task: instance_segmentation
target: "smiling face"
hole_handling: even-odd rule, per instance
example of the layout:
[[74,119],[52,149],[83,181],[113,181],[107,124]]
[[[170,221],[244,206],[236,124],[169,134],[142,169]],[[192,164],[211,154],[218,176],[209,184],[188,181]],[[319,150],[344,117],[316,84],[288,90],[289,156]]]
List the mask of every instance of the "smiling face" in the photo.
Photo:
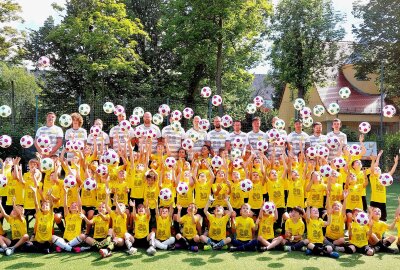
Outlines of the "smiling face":
[[46,120],[46,125],[47,127],[51,127],[55,125],[56,117],[57,116],[53,113],[49,113],[48,115],[47,113]]
[[246,217],[250,215],[251,208],[249,204],[246,203],[242,205],[240,211],[241,216]]
[[161,211],[161,217],[166,218],[169,216],[169,209],[167,208],[162,208]]
[[319,213],[318,208],[313,207],[312,209],[311,207],[310,215],[311,219],[318,219],[319,217]]

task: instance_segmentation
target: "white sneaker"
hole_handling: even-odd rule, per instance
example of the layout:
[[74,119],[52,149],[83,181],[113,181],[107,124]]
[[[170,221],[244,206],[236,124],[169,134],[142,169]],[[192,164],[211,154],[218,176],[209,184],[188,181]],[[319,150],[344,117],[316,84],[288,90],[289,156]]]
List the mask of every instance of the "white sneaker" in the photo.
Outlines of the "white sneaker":
[[148,255],[152,256],[156,254],[156,249],[152,246],[151,246],[146,250],[148,251],[146,251]]
[[5,250],[5,255],[8,256],[12,255],[14,252],[14,248],[8,248],[6,249]]
[[100,249],[99,252],[101,254],[102,258],[108,257],[111,256],[111,251],[109,251],[106,249]]
[[126,252],[130,255],[132,255],[137,253],[137,249],[133,247],[132,247]]

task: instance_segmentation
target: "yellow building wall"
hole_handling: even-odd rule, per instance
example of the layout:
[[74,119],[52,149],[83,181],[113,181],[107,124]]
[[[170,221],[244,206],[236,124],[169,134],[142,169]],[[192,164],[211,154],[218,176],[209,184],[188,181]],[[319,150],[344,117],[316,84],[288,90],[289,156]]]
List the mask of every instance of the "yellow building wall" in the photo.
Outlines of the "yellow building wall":
[[375,82],[378,75],[374,74],[369,74],[368,77],[371,80],[364,81],[358,80],[355,78],[356,70],[355,71],[353,64],[348,64],[350,65],[346,65],[342,66],[343,73],[346,79],[355,87],[359,89],[368,94],[379,94],[379,90]]

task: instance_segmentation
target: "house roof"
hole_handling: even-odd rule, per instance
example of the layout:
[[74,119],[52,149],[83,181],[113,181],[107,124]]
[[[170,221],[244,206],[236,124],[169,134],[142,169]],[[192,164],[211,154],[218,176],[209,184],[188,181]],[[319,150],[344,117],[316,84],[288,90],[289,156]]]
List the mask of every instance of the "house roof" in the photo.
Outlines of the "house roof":
[[[332,86],[322,87],[317,85],[316,88],[319,95],[325,108],[327,108],[330,103],[337,102],[340,107],[340,114],[380,114],[381,110],[380,100],[380,94],[373,95],[365,93],[353,86],[345,77],[342,70],[340,68],[338,74],[336,81],[336,85]],[[348,87],[351,91],[351,96],[347,99],[342,99],[339,95],[339,90],[343,87]],[[383,107],[387,104],[383,101]]]

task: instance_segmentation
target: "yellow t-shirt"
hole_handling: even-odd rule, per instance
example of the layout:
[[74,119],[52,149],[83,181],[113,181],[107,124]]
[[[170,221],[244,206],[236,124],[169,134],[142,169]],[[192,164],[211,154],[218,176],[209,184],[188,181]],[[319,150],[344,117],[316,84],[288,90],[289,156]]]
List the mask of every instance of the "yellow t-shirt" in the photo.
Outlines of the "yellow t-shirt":
[[240,216],[235,219],[235,224],[236,230],[237,240],[244,241],[248,241],[253,239],[253,230],[255,229],[255,225],[254,220],[250,217],[244,217]]
[[[77,203],[78,201],[78,187],[77,185],[73,187],[68,189],[67,198],[68,207],[70,207],[73,202]],[[65,193],[64,188],[62,193],[64,194]],[[64,195],[63,196],[62,198],[64,198]]]
[[265,213],[259,223],[258,235],[262,237],[267,240],[269,239],[273,239],[274,237],[274,231],[273,226],[275,222],[275,217],[272,213],[272,215],[267,215]]
[[143,195],[144,201],[148,200],[150,209],[155,209],[157,203],[159,192],[158,182],[157,184],[156,182],[151,186],[150,186],[146,183],[144,187],[144,190]]
[[269,200],[273,202],[277,208],[284,208],[285,206],[284,193],[284,184],[282,179],[281,181],[281,178],[276,179],[278,180],[272,181],[268,181],[267,184],[267,188],[269,196]]
[[288,184],[288,196],[287,207],[289,207],[293,208],[297,206],[304,208],[304,180],[300,178],[296,179],[298,180],[289,181]]
[[377,237],[380,241],[381,240],[384,234],[388,229],[389,228],[388,224],[387,224],[383,221],[374,221],[373,224],[372,229],[372,233],[374,233]]
[[54,214],[52,211],[47,213],[48,214],[44,214],[40,211],[36,213],[36,225],[35,240],[40,243],[49,242],[51,241],[52,237],[53,226],[54,220]]
[[211,193],[211,183],[207,181],[208,182],[202,183],[196,182],[195,187],[195,203],[198,208],[203,209],[205,206],[208,200]]
[[386,187],[381,184],[378,178],[378,175],[372,174],[370,174],[369,181],[370,179],[371,191],[371,201],[381,203],[386,203]]
[[343,199],[343,185],[338,183],[336,183],[331,185],[331,188],[329,196],[331,204],[336,201],[340,201],[339,202]]
[[[27,210],[31,210],[35,209],[35,197],[34,193],[31,189],[30,187],[34,187],[35,184],[31,174],[30,172],[26,172],[28,173],[24,173],[23,178],[25,180],[24,193],[24,209]],[[39,186],[41,184],[40,182]]]
[[112,220],[113,230],[116,236],[120,238],[124,238],[125,234],[127,231],[127,214],[125,213],[122,214],[124,215],[117,214],[116,212],[112,212],[111,211],[110,216]]
[[170,216],[166,217],[168,218],[163,218],[160,216],[158,216],[156,222],[157,223],[156,238],[157,239],[161,241],[164,241],[170,238],[171,236],[171,226],[172,222]]
[[14,178],[10,178],[7,183],[7,198],[6,205],[10,205],[9,206],[13,205],[13,197],[17,198],[16,199],[15,203],[18,205],[23,205],[24,201],[24,186],[18,179]]
[[144,238],[145,236],[146,238],[149,233],[149,226],[150,216],[149,216],[146,214],[136,214],[136,216],[134,220],[135,222],[135,238],[140,239]]
[[177,204],[182,206],[183,207],[188,207],[189,205],[190,204],[194,202],[193,193],[193,186],[188,185],[188,192],[186,194],[180,195],[182,194],[177,193]]
[[361,185],[357,184],[355,185],[350,185],[348,188],[349,193],[346,200],[346,209],[353,210],[354,208],[358,208],[362,209],[363,208],[362,199],[363,188]]
[[[98,215],[93,218],[94,226],[94,233],[93,237],[96,239],[102,239],[107,237],[109,228],[109,220],[103,220],[103,218],[99,215]],[[105,216],[109,219],[110,217],[107,213]]]
[[291,218],[290,218],[286,220],[285,225],[285,231],[289,232],[293,235],[303,235],[305,230],[305,227],[304,223],[301,218],[295,223]]
[[253,187],[249,192],[249,198],[248,202],[250,205],[252,209],[259,209],[262,207],[263,201],[263,186],[261,182],[259,180],[257,183],[253,183]]
[[100,203],[105,202],[107,194],[106,193],[106,185],[105,183],[97,182],[96,197],[96,206],[102,204]]
[[9,216],[9,218],[5,220],[10,224],[11,234],[11,238],[12,240],[16,240],[21,239],[26,233],[27,235],[27,229],[26,220],[23,216],[22,220],[18,218],[16,218]]
[[237,183],[232,183],[231,186],[230,201],[232,208],[236,209],[240,209],[241,207],[244,203],[244,197],[245,199],[244,193],[246,192],[243,192],[240,186],[240,182],[235,182]]
[[215,241],[219,241],[225,239],[226,237],[226,229],[227,221],[228,223],[230,217],[229,215],[225,215],[219,218],[213,215],[209,215],[208,217],[209,223],[209,230],[208,237]]
[[322,219],[318,218],[320,219],[312,219],[308,220],[307,225],[307,237],[310,242],[315,244],[316,243],[321,243],[322,245],[324,238],[323,231],[322,229],[325,222]]
[[325,193],[326,195],[326,185],[321,183],[317,184],[313,184],[312,183],[311,188],[308,194],[307,205],[311,207],[321,208],[325,206],[323,205],[324,197]]
[[119,181],[115,182],[113,188],[115,192],[113,194],[118,196],[118,202],[125,204],[123,205],[128,205],[128,193],[127,191],[128,185],[126,181],[118,182]]
[[[364,182],[365,182],[364,175],[363,171],[356,171],[352,169],[350,171],[356,175],[357,179],[357,184],[361,185],[362,191],[362,196],[366,196],[366,187],[363,186]],[[370,169],[367,169],[366,172],[367,175],[371,174],[370,173]]]
[[52,196],[58,199],[60,200],[54,202],[53,207],[56,208],[63,207],[64,205],[64,189],[62,180],[52,184],[51,188],[52,190]]
[[70,241],[80,235],[81,231],[82,220],[79,213],[75,213],[73,214],[71,213],[65,217],[65,229],[63,238],[69,241]]
[[172,194],[171,198],[168,200],[159,200],[159,207],[169,207],[172,203],[173,205],[176,195],[176,190],[174,186],[174,183],[170,182],[171,183],[163,183],[162,185],[162,189],[165,188],[171,189],[170,190]]
[[[3,173],[7,180],[8,182],[12,177],[12,172],[11,174],[12,165],[6,165],[4,168]],[[8,191],[8,187],[7,184],[4,188],[0,188],[0,196],[3,197],[7,196]]]
[[344,237],[344,228],[345,224],[343,214],[340,212],[336,213],[332,213],[331,218],[331,224],[327,226],[326,231],[326,237],[327,237],[333,240],[336,240],[340,238]]
[[[227,184],[225,183],[215,183],[212,185],[212,189],[214,196],[214,200],[215,199],[212,206],[214,207],[218,205],[225,207],[227,206],[225,199],[225,198],[229,191],[229,188]],[[215,195],[217,188],[218,184],[222,186],[222,188],[219,192],[218,195]]]
[[395,225],[397,229],[397,236],[399,239],[400,235],[400,218],[396,223],[396,225]]
[[50,176],[52,172],[53,171],[46,171],[43,179],[43,193],[46,194],[52,186],[52,179],[51,181]]
[[90,190],[82,189],[81,192],[81,200],[82,206],[92,207],[96,207],[97,206],[96,195],[96,189]]
[[350,244],[352,244],[355,246],[360,248],[365,246],[369,244],[368,243],[367,232],[369,231],[369,227],[366,225],[361,225],[358,223],[353,221],[351,224],[352,235],[350,239],[349,240]]
[[189,240],[193,239],[196,234],[197,236],[196,224],[199,220],[198,221],[198,216],[195,216],[195,223],[193,223],[193,221],[192,216],[191,216],[187,214],[180,218],[180,223],[183,224],[183,229],[182,227],[183,235],[184,237]]
[[130,196],[131,198],[140,199],[138,198],[143,198],[143,195],[145,183],[144,179],[145,177],[145,171],[137,171],[135,168],[132,173],[131,182],[129,187],[131,191]]

